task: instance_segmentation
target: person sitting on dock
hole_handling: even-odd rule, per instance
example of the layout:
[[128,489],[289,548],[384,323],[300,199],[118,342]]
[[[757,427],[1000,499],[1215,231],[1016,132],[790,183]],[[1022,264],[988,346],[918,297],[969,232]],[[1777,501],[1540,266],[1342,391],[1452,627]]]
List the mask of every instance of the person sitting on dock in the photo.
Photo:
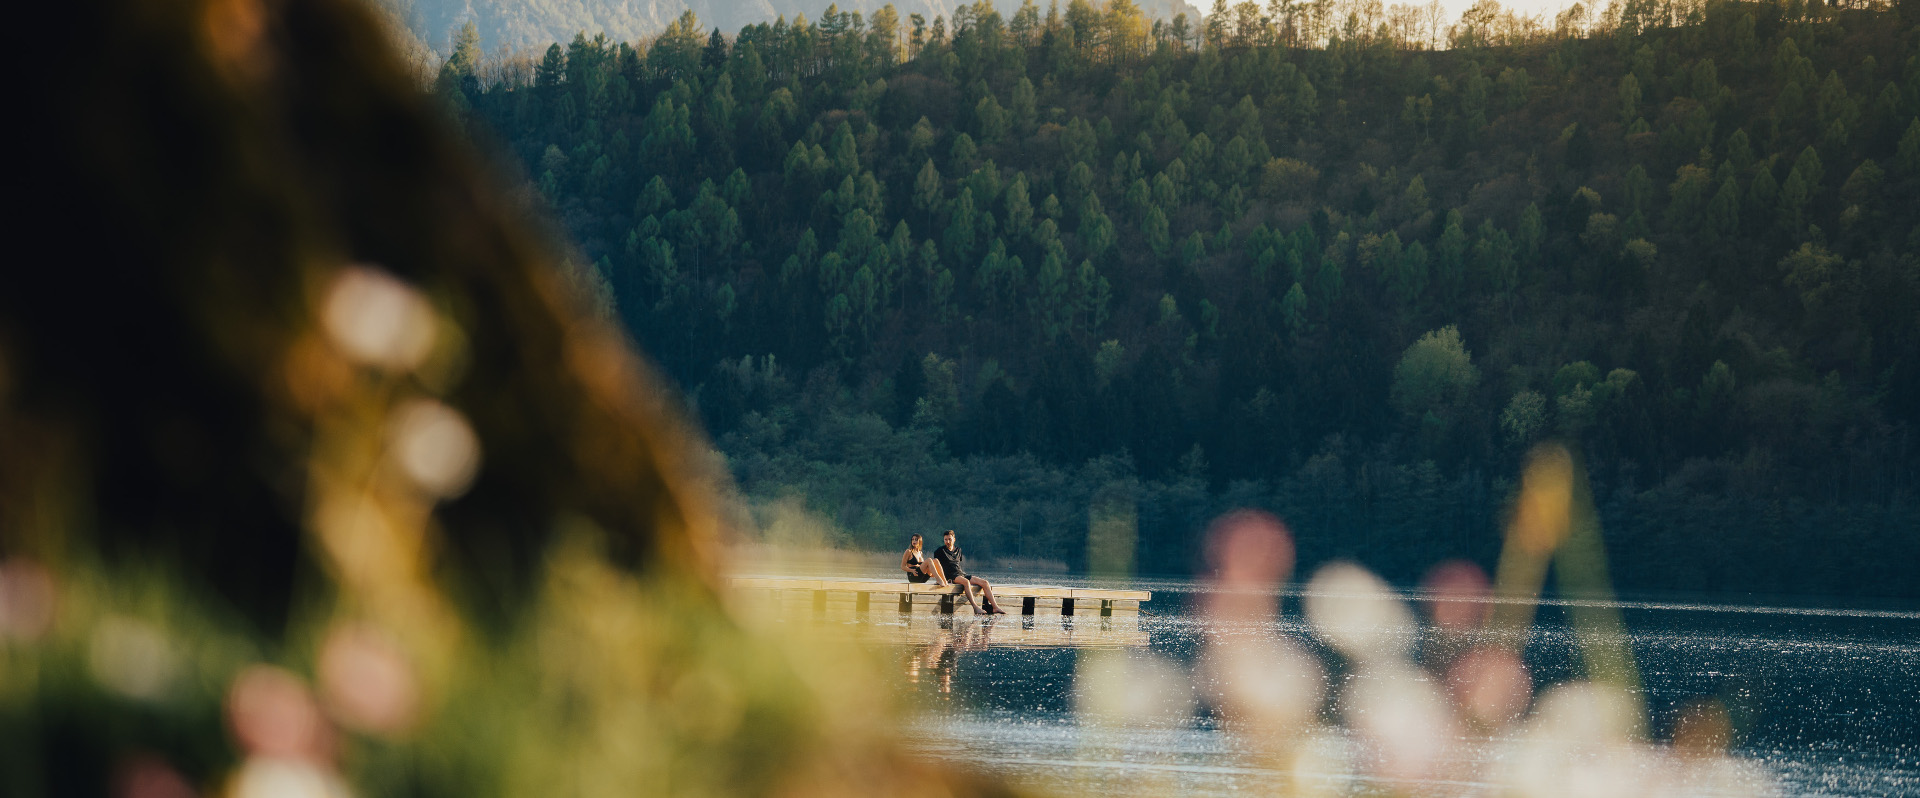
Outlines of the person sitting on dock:
[[[908,547],[902,555],[901,568],[907,575],[909,582],[919,584],[932,581],[943,587],[954,584],[946,577],[944,568],[940,560],[927,558],[923,551],[923,536],[919,533],[912,533],[909,538]],[[967,601],[977,612],[982,611],[974,601],[969,588],[963,588],[963,594]]]
[[[943,533],[943,545],[935,550],[933,559],[947,577],[955,584],[961,586],[963,593],[967,595],[969,604],[973,604],[971,590],[976,587],[980,589],[986,614],[1006,614],[994,600],[990,583],[985,578],[968,575],[962,567],[964,556],[956,545],[956,532],[950,529]],[[981,611],[977,605],[975,611]]]

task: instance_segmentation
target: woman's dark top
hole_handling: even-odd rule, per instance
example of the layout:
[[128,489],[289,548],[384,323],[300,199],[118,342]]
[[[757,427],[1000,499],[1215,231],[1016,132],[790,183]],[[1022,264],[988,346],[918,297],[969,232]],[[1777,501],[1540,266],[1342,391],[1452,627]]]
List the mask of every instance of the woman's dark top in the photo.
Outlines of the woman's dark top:
[[924,560],[924,556],[917,556],[912,560],[915,570],[907,573],[908,580],[912,583],[923,583],[929,581],[931,577],[926,571],[923,564]]
[[955,580],[969,576],[961,566],[965,556],[957,549],[943,545],[934,550],[933,555],[939,562],[950,580]]

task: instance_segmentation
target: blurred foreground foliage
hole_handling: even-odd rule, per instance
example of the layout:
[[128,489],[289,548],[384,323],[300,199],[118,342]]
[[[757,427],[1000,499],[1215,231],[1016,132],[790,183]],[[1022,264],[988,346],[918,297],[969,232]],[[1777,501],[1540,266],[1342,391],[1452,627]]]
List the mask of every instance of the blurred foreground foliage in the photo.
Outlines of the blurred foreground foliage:
[[54,26],[90,36],[94,53],[35,79],[29,104],[45,129],[39,152],[24,168],[22,224],[58,261],[12,270],[0,300],[0,793],[8,795],[707,795],[980,792],[951,774],[928,778],[884,737],[891,693],[873,690],[860,656],[749,632],[722,605],[709,552],[724,531],[713,509],[718,473],[642,362],[569,291],[552,243],[530,232],[521,209],[501,197],[417,91],[363,8],[338,0],[60,3]]

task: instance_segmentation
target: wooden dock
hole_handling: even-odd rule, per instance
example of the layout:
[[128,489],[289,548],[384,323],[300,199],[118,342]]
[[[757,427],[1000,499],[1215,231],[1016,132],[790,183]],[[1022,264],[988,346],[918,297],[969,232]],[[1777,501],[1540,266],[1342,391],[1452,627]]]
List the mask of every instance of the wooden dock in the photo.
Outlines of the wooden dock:
[[[841,612],[865,613],[894,612],[905,614],[965,614],[969,612],[958,587],[908,583],[904,580],[852,579],[815,579],[765,576],[738,576],[727,579],[730,587],[749,602],[768,601],[789,609],[813,609],[816,613]],[[996,584],[992,587],[998,602],[1009,615],[1080,617],[1137,617],[1142,603],[1151,600],[1151,591],[1010,584]]]

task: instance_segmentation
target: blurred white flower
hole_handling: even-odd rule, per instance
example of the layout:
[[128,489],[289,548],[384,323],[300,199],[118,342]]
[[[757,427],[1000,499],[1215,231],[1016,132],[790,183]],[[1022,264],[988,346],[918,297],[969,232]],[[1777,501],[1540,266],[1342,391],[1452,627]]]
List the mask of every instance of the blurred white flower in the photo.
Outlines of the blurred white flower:
[[415,399],[405,403],[396,410],[388,425],[388,435],[393,457],[404,473],[426,493],[439,498],[454,497],[465,491],[477,470],[480,456],[480,445],[477,437],[461,412],[431,399]]
[[1262,731],[1287,733],[1312,722],[1325,695],[1325,672],[1318,660],[1290,640],[1265,638],[1232,638],[1217,641],[1209,646],[1202,661],[1201,671],[1211,687],[1211,698],[1234,718]]
[[1362,668],[1344,691],[1341,702],[1343,714],[1350,728],[1371,746],[1377,772],[1391,779],[1424,780],[1437,776],[1447,760],[1447,755],[1461,734],[1438,687],[1421,671],[1407,665],[1387,663]]
[[235,798],[351,798],[351,793],[338,777],[313,763],[301,760],[266,757],[254,757],[247,760],[233,779],[231,794]]
[[88,663],[93,678],[107,688],[128,697],[148,701],[160,699],[174,682],[181,662],[173,644],[160,630],[143,621],[122,616],[108,616],[100,621],[90,637]]
[[1305,612],[1317,635],[1335,650],[1356,661],[1396,660],[1405,658],[1414,638],[1415,623],[1413,614],[1384,581],[1358,565],[1337,561],[1321,568],[1306,587]]
[[1634,698],[1619,688],[1588,682],[1574,682],[1556,686],[1543,694],[1511,756],[1503,757],[1505,772],[1499,777],[1511,795],[1565,798],[1636,798],[1650,793],[1658,765],[1649,749],[1634,740],[1640,709]]
[[1148,652],[1124,652],[1107,648],[1082,651],[1075,680],[1075,703],[1080,714],[1102,722],[1118,725],[1141,725],[1165,722],[1183,722],[1192,717],[1194,703],[1189,677],[1178,666],[1162,657]]
[[1323,731],[1310,734],[1291,750],[1290,760],[1287,764],[1287,775],[1291,783],[1282,793],[1297,798],[1313,798],[1352,795],[1354,778],[1353,745],[1343,736]]
[[400,372],[410,371],[419,366],[431,351],[435,337],[435,320],[432,307],[419,291],[377,267],[357,265],[345,268],[328,289],[321,308],[321,321],[329,336],[346,355],[357,362]]

